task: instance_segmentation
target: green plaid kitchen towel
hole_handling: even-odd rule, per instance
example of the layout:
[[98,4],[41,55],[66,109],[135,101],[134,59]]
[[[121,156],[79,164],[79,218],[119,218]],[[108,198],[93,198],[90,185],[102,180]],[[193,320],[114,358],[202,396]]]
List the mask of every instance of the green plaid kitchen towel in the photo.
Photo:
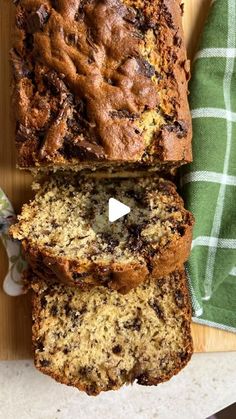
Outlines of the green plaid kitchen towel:
[[194,60],[192,80],[190,86],[190,103],[193,120],[193,142],[194,162],[184,168],[181,173],[181,188],[187,207],[195,214],[196,221],[192,246],[192,252],[187,266],[194,313],[194,321],[205,324],[236,332],[236,0],[215,0],[212,5],[211,11],[203,33],[200,49]]

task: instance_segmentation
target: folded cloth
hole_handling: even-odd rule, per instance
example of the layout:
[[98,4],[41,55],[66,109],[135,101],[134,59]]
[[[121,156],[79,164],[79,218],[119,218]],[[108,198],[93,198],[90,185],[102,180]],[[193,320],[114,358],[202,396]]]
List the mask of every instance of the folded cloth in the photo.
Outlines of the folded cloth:
[[215,0],[211,8],[209,17],[204,30],[200,47],[193,64],[193,74],[190,86],[190,103],[193,120],[193,142],[194,162],[182,169],[180,182],[183,195],[188,209],[192,211],[196,219],[191,256],[187,267],[194,314],[194,321],[236,332],[236,0]]

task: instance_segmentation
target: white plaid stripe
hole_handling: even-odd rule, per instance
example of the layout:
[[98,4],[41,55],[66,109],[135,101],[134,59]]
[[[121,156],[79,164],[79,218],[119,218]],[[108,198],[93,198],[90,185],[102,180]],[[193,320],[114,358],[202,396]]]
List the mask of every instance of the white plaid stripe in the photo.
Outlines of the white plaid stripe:
[[192,182],[204,182],[219,183],[231,186],[236,186],[236,176],[226,175],[220,173],[208,171],[196,171],[194,172],[190,172],[184,175],[180,180],[181,187],[186,184]]
[[219,118],[228,120],[232,122],[236,122],[236,113],[225,109],[215,108],[200,108],[196,109],[193,109],[191,112],[193,120],[194,119],[199,118],[204,118],[202,117],[209,118]]
[[236,276],[236,266],[233,268],[232,269],[229,273],[229,275],[234,276]]
[[214,249],[218,248],[231,249],[236,249],[236,240],[232,239],[223,239],[218,237],[208,236],[198,236],[197,238],[192,241],[192,249],[198,246],[208,246],[210,249],[210,247]]
[[[214,270],[215,259],[217,250],[217,246],[215,244],[215,238],[218,238],[221,226],[222,216],[224,207],[224,203],[226,186],[225,184],[221,184],[217,201],[215,215],[212,228],[208,254],[205,278],[204,282],[205,298],[210,298],[212,291],[212,285]],[[227,52],[226,65],[223,86],[225,107],[227,111],[231,112],[231,85],[234,69],[234,60]],[[235,15],[236,9],[235,0],[228,0],[228,33],[227,48],[231,49],[236,47],[235,42],[235,25],[236,27]],[[229,165],[232,137],[232,121],[227,120],[227,142],[224,163],[223,174],[227,176]]]
[[205,48],[201,50],[196,54],[194,61],[200,58],[222,57],[224,58],[228,57],[232,58],[236,58],[236,48]]
[[187,267],[185,267],[186,273],[188,280],[189,291],[190,293],[192,305],[194,315],[197,316],[197,317],[202,315],[203,313],[203,309],[201,305],[200,305],[196,296],[194,288],[192,285],[189,274]]

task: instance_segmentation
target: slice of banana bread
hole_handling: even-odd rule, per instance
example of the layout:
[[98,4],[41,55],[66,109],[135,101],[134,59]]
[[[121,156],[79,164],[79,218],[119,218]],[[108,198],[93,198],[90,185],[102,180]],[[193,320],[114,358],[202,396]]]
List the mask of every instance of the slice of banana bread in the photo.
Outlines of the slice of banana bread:
[[[21,240],[26,258],[35,272],[43,277],[56,277],[62,280],[79,286],[104,285],[125,292],[136,286],[150,273],[155,277],[160,277],[173,271],[184,263],[188,257],[190,249],[193,220],[192,215],[184,209],[183,202],[177,193],[175,186],[171,182],[158,178],[139,178],[135,180],[123,179],[109,179],[83,178],[77,174],[68,176],[61,176],[57,174],[41,185],[35,199],[30,203],[24,206],[21,214],[18,218],[18,223],[11,227],[11,233],[13,238]],[[108,222],[108,200],[112,197],[131,207],[131,212],[127,215],[113,223]]]
[[149,279],[126,295],[100,287],[94,287],[90,292],[59,284],[49,285],[41,280],[33,279],[30,283],[33,289],[33,343],[35,362],[36,367],[42,372],[51,376],[61,383],[74,386],[90,395],[97,395],[102,391],[115,390],[126,384],[136,381],[142,385],[155,385],[169,379],[186,365],[191,357],[193,351],[190,327],[191,312],[186,281],[185,272],[181,269],[159,280]]
[[162,168],[166,165],[172,167],[191,161],[191,121],[187,98],[187,83],[189,76],[189,67],[184,44],[181,18],[182,10],[182,0],[38,0],[17,0],[13,47],[11,51],[11,59],[14,73],[13,102],[17,121],[16,134],[19,166],[25,168],[61,167],[74,169],[111,167],[118,170],[128,166]]

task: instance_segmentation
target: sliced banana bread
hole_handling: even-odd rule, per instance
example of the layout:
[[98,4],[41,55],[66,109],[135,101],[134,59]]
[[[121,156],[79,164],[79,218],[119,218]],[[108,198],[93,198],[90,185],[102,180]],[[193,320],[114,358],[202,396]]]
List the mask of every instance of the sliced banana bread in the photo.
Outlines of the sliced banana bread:
[[[177,193],[173,183],[159,178],[139,178],[135,181],[127,179],[85,179],[78,175],[62,176],[57,175],[42,184],[34,200],[30,203],[24,206],[21,214],[18,218],[18,223],[10,229],[13,238],[21,240],[25,254],[35,273],[42,277],[57,278],[79,286],[104,285],[125,292],[138,285],[150,273],[156,278],[172,272],[186,261],[190,250],[193,219],[192,215],[184,209],[183,202]],[[131,207],[131,212],[127,215],[113,223],[108,222],[108,200],[112,197]]]
[[74,386],[90,395],[96,395],[103,391],[119,389],[123,385],[136,381],[142,385],[155,385],[169,379],[186,365],[190,358],[193,351],[190,327],[191,312],[186,281],[185,271],[181,269],[159,280],[149,279],[126,295],[121,294],[103,287],[94,287],[90,292],[59,284],[50,285],[36,278],[30,281],[33,291],[33,343],[35,362],[36,367],[42,372],[51,376],[61,383]]
[[175,167],[191,160],[191,121],[187,98],[187,86],[189,75],[189,64],[186,57],[181,18],[183,7],[181,0],[36,0],[17,0],[13,47],[11,51],[11,59],[14,73],[13,102],[17,123],[16,128],[16,139],[19,166],[25,168],[63,167],[68,169],[103,168],[110,167],[114,170],[130,166],[161,168],[165,165]]

